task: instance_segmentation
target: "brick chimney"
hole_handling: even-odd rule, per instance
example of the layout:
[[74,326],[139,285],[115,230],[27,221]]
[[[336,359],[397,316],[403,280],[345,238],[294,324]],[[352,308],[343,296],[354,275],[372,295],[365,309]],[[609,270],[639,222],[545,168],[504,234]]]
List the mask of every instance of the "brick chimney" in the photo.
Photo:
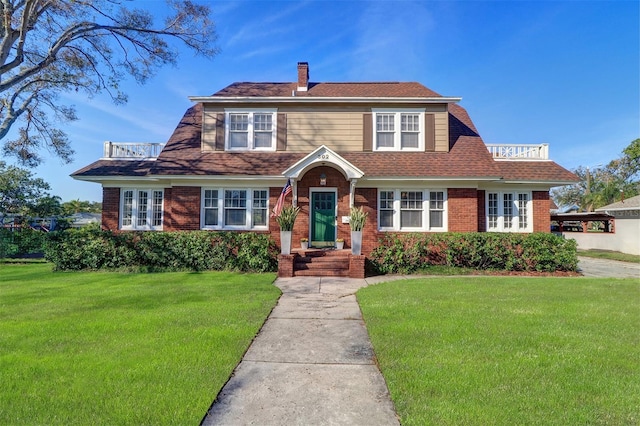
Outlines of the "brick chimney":
[[308,91],[309,75],[309,66],[307,62],[298,62],[297,69],[298,67],[298,84],[297,91]]

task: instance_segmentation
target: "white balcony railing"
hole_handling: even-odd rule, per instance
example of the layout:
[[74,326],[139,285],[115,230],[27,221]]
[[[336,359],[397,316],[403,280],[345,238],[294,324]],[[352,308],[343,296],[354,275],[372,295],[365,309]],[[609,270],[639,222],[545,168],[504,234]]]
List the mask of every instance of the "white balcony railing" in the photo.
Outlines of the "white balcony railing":
[[142,160],[147,159],[152,160],[158,157],[164,146],[162,143],[140,143],[118,142],[104,141],[104,153],[103,158],[116,159],[131,159]]
[[549,149],[548,144],[485,144],[495,160],[549,160]]

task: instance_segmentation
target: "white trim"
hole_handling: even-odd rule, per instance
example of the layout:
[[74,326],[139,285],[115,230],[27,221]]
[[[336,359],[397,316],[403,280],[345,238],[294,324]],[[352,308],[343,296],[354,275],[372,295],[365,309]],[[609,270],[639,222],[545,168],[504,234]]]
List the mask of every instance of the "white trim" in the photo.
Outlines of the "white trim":
[[283,175],[287,178],[298,180],[310,169],[320,165],[332,165],[337,167],[347,179],[358,179],[364,176],[364,172],[324,145],[322,145],[284,171]]
[[[272,152],[276,151],[277,145],[277,108],[259,108],[255,109],[241,108],[225,108],[225,119],[224,123],[225,133],[225,151],[237,152],[256,151]],[[230,147],[230,114],[248,114],[248,119],[247,142],[247,147]],[[254,126],[254,118],[255,114],[271,114],[272,118],[271,141],[271,147],[255,147]]]
[[[490,232],[515,233],[529,233],[533,232],[534,215],[533,200],[533,193],[529,190],[520,190],[515,189],[507,190],[485,190],[485,231]],[[518,198],[519,194],[526,194],[527,198],[526,209],[527,225],[524,229],[519,227],[519,219]],[[489,202],[489,194],[497,194],[497,223],[495,227],[490,227]],[[511,216],[512,226],[507,228],[505,227],[504,198],[505,193],[513,196],[511,208],[512,212]]]
[[[200,217],[200,229],[205,230],[235,230],[258,231],[269,231],[269,220],[270,208],[269,204],[270,192],[270,187],[239,187],[227,186],[223,187],[211,186],[201,186]],[[225,190],[239,190],[246,191],[245,221],[245,225],[226,225],[225,220]],[[253,206],[253,191],[266,191],[266,198],[267,202],[266,209],[266,225],[253,226],[252,220]],[[218,190],[217,200],[218,218],[218,225],[205,225],[205,190]]]
[[[373,139],[372,148],[373,152],[387,152],[391,151],[396,152],[425,152],[425,108],[372,108],[372,131]],[[418,147],[402,148],[401,143],[402,130],[401,127],[401,119],[403,114],[407,114],[418,115]],[[378,114],[392,115],[394,119],[394,143],[393,147],[378,147],[377,138],[378,133],[377,126],[377,118]]]
[[[447,188],[410,188],[404,187],[402,188],[377,188],[377,229],[381,232],[446,232],[448,229],[448,193]],[[405,191],[416,192],[422,192],[422,227],[401,227],[400,221],[401,219],[401,193]],[[380,211],[381,200],[380,197],[382,191],[387,192],[393,192],[393,227],[382,227],[380,223],[381,216]],[[442,227],[432,227],[430,221],[430,192],[439,192],[443,193],[443,209],[438,211],[442,211],[443,216],[442,221]]]
[[[118,213],[119,211],[118,226],[118,230],[145,231],[162,231],[164,219],[164,203],[165,199],[164,188],[144,187],[120,187],[119,204]],[[139,213],[139,192],[146,191],[148,194],[146,212],[146,225],[137,225]],[[124,213],[124,196],[127,191],[132,191],[131,214],[131,225],[123,225]],[[154,210],[153,208],[154,192],[161,192],[162,200],[160,207],[160,225],[153,226],[153,216]]]

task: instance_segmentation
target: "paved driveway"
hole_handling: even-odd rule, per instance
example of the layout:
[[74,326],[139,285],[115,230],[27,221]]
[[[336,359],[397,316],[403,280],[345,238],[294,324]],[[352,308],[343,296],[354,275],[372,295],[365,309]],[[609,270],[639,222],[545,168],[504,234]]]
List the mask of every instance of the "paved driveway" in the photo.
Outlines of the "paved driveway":
[[593,277],[631,278],[635,278],[640,279],[640,264],[593,258],[579,256],[578,259],[579,260],[578,267],[584,276]]

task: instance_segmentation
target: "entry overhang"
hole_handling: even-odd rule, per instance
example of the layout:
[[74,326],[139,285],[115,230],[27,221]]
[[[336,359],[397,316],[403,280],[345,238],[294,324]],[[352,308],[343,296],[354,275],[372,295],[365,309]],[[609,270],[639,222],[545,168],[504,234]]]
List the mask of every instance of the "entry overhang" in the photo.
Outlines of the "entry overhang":
[[365,175],[363,172],[351,163],[324,145],[318,148],[294,164],[283,172],[284,177],[299,180],[308,170],[321,165],[329,165],[341,171],[348,180],[358,179]]

